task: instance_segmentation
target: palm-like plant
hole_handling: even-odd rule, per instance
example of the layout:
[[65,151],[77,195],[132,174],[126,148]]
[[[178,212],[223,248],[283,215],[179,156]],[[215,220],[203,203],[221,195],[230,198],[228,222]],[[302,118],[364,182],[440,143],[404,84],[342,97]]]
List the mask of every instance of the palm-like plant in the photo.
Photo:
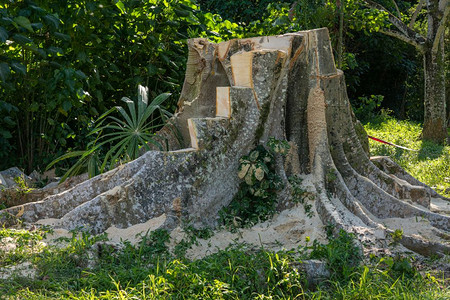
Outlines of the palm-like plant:
[[[129,113],[122,106],[116,106],[105,113],[97,120],[98,124],[89,135],[99,134],[99,138],[88,144],[88,147],[99,147],[108,144],[112,146],[106,154],[99,172],[104,171],[108,161],[110,166],[114,166],[118,160],[123,160],[127,161],[136,159],[139,155],[141,146],[150,151],[149,143],[153,144],[162,150],[162,146],[155,138],[154,130],[160,127],[167,119],[170,115],[167,111],[160,107],[161,103],[165,101],[171,94],[169,93],[163,93],[154,98],[152,102],[148,105],[148,88],[139,85],[138,90],[138,98],[136,102],[126,97],[121,98],[128,106]],[[122,115],[123,120],[109,114],[117,110]],[[154,111],[160,111],[159,116],[154,116]],[[112,121],[104,125],[106,120]]]
[[[172,115],[160,106],[171,94],[169,93],[163,93],[154,98],[151,103],[148,103],[148,88],[139,85],[137,102],[125,97],[122,98],[128,109],[128,113],[122,106],[115,106],[100,116],[96,121],[97,124],[88,135],[97,135],[96,139],[87,145],[87,150],[67,153],[56,159],[47,166],[47,170],[55,164],[64,159],[81,156],[79,160],[64,174],[61,181],[87,170],[90,178],[114,167],[120,162],[133,160],[139,157],[140,150],[143,146],[146,150],[150,150],[149,144],[153,144],[161,150],[163,150],[162,146],[154,132],[158,128]],[[109,147],[101,163],[101,150],[106,147]],[[112,113],[118,111],[122,118],[111,115]],[[159,114],[155,116],[155,112],[159,112]]]

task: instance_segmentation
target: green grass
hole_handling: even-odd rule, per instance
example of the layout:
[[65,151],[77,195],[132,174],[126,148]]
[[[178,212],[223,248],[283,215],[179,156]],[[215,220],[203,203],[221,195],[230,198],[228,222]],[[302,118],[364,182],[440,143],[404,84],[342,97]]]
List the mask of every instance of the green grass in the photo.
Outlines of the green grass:
[[[263,249],[251,250],[244,244],[235,245],[199,260],[191,261],[183,257],[176,257],[170,254],[166,246],[169,236],[165,230],[156,231],[144,237],[141,243],[136,246],[125,243],[121,250],[106,245],[92,253],[95,242],[107,240],[104,235],[96,236],[74,232],[72,238],[64,239],[65,247],[46,246],[39,251],[31,251],[32,241],[40,241],[45,232],[38,230],[15,250],[30,254],[15,260],[9,260],[3,266],[29,261],[37,268],[37,278],[27,279],[17,277],[6,280],[0,280],[0,298],[5,299],[448,299],[450,292],[449,288],[442,285],[444,281],[425,273],[419,273],[410,263],[409,258],[397,257],[372,258],[363,265],[353,240],[353,236],[343,231],[336,237],[329,236],[329,244],[324,245],[314,242],[290,251],[274,253]],[[295,266],[302,260],[310,257],[322,259],[328,264],[331,274],[330,280],[324,281],[316,287],[308,287],[305,277]],[[23,236],[22,232],[4,228],[0,233],[1,238]],[[4,257],[15,254],[3,252]],[[89,261],[96,263],[89,266]]]
[[386,145],[370,140],[370,150],[372,156],[379,155],[385,155],[389,156],[413,176],[430,186],[440,193],[445,196],[450,197],[450,145],[439,145],[426,141],[422,141],[420,138],[422,128],[420,124],[409,121],[401,121],[388,117],[386,118],[380,118],[378,121],[366,124],[365,128],[368,134],[392,143],[416,150],[418,151],[409,151]]
[[[166,245],[170,238],[169,233],[161,229],[143,237],[141,242],[135,246],[128,243],[122,244],[120,249],[112,245],[102,243],[108,240],[105,235],[94,236],[74,230],[71,238],[62,239],[59,247],[41,244],[47,232],[44,228],[33,231],[6,229],[0,229],[0,271],[29,262],[35,267],[37,276],[32,279],[13,277],[0,280],[0,299],[362,299],[450,299],[448,280],[432,270],[419,272],[414,265],[414,257],[371,257],[363,260],[351,234],[342,231],[335,237],[329,235],[329,244],[311,243],[307,240],[304,246],[288,251],[274,253],[264,249],[252,250],[244,244],[234,245],[200,260],[190,261],[185,257],[186,249],[196,242],[196,237],[207,237],[211,235],[211,231],[200,231],[187,227],[188,241],[183,240],[171,253]],[[414,176],[442,192],[450,187],[450,147],[424,143],[419,139],[421,127],[415,123],[385,118],[378,122],[365,125],[369,134],[396,144],[419,150],[411,152],[372,142],[371,147],[372,155],[389,155]],[[311,258],[321,259],[327,263],[331,276],[315,287],[308,286],[305,276],[296,267],[300,261]],[[7,241],[14,241],[16,248],[5,251],[2,245]]]

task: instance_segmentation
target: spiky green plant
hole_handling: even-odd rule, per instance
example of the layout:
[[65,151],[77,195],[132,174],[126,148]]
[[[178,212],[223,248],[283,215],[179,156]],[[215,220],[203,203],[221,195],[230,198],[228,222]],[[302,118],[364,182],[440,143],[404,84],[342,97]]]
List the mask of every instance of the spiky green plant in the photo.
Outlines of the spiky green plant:
[[[143,146],[146,150],[150,150],[149,144],[152,144],[163,150],[162,146],[155,137],[154,131],[162,125],[171,114],[159,106],[172,94],[168,93],[159,94],[149,105],[147,95],[149,90],[145,87],[139,85],[138,90],[138,98],[136,102],[124,96],[121,100],[125,102],[128,108],[128,113],[122,106],[116,106],[105,113],[97,120],[98,124],[89,135],[99,134],[99,139],[92,142],[87,146],[93,146],[100,147],[106,144],[113,146],[107,152],[100,169],[100,173],[104,171],[108,161],[111,168],[119,160],[123,160],[127,161],[136,159],[140,154],[140,150]],[[120,119],[110,114],[116,111],[118,111],[123,119]],[[153,115],[157,110],[160,114],[157,116]],[[104,125],[105,120],[110,120],[110,122]]]
[[[47,170],[57,163],[68,158],[80,157],[78,161],[62,176],[61,182],[70,177],[88,171],[90,178],[112,168],[120,162],[124,162],[136,159],[141,153],[140,148],[150,150],[150,143],[162,150],[163,148],[154,132],[164,124],[171,114],[160,106],[171,94],[169,93],[163,93],[154,98],[151,103],[148,103],[148,88],[138,85],[138,96],[136,102],[127,97],[120,99],[125,102],[128,111],[121,106],[115,106],[100,116],[96,121],[96,126],[87,136],[96,135],[96,138],[88,144],[86,150],[74,151],[64,154],[53,161],[47,166]],[[120,117],[112,115],[114,112],[118,112]],[[109,149],[104,155],[102,151],[105,148]]]

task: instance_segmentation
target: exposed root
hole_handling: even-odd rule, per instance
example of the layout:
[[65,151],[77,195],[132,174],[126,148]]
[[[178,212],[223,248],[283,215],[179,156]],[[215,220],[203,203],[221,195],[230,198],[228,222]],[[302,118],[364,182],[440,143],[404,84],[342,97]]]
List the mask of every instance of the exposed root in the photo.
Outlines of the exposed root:
[[[186,219],[196,226],[216,226],[218,210],[230,203],[239,186],[237,172],[240,157],[247,154],[257,144],[266,143],[269,137],[288,140],[293,147],[287,159],[276,158],[276,170],[287,186],[280,194],[280,207],[290,207],[288,176],[309,174],[313,177],[317,196],[315,202],[317,212],[324,225],[330,224],[355,234],[363,247],[376,249],[387,247],[394,235],[399,243],[412,251],[425,255],[446,255],[450,249],[450,210],[437,206],[433,199],[445,203],[450,201],[410,175],[387,157],[369,158],[365,131],[355,120],[348,100],[343,73],[335,68],[329,37],[326,28],[274,37],[262,37],[230,41],[217,45],[202,39],[191,39],[187,75],[180,102],[181,107],[170,123],[180,126],[179,131],[162,129],[172,149],[178,149],[181,139],[187,148],[170,152],[149,151],[140,158],[117,169],[84,182],[62,193],[48,197],[41,201],[10,208],[4,211],[11,218],[3,217],[2,222],[9,225],[18,218],[27,223],[52,218],[55,226],[70,229],[83,226],[96,233],[103,232],[111,228],[125,228],[165,215],[163,227],[174,228]],[[214,114],[216,105],[221,108],[219,117]],[[220,97],[216,100],[216,88],[220,88]],[[399,238],[399,232],[403,227],[404,232]]]

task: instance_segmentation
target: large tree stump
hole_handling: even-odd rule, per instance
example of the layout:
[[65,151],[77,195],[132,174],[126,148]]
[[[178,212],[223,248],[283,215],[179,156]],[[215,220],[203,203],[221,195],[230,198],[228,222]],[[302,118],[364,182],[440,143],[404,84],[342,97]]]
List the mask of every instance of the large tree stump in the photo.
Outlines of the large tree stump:
[[[4,210],[3,223],[12,223],[15,216],[30,223],[52,218],[54,226],[70,229],[82,226],[93,233],[100,233],[112,226],[123,228],[155,218],[164,216],[164,228],[174,228],[184,217],[200,226],[216,226],[218,210],[228,205],[238,190],[239,182],[237,175],[240,157],[246,154],[257,144],[266,143],[269,137],[288,140],[294,146],[288,159],[278,158],[278,171],[288,187],[287,175],[310,174],[314,179],[317,196],[315,202],[316,208],[324,224],[333,223],[336,228],[354,232],[363,244],[368,245],[383,241],[394,231],[390,226],[396,218],[426,220],[425,226],[430,236],[404,234],[399,242],[406,247],[422,254],[439,254],[449,251],[449,215],[433,212],[430,205],[434,198],[449,201],[415,179],[387,158],[369,159],[366,133],[354,116],[347,97],[343,73],[336,69],[327,29],[318,29],[279,36],[261,37],[229,41],[214,45],[205,39],[189,39],[189,55],[185,80],[177,114],[160,133],[168,139],[172,152],[149,151],[136,160],[84,182],[62,193],[50,196],[42,200]],[[288,201],[289,193],[283,193],[280,200]]]

